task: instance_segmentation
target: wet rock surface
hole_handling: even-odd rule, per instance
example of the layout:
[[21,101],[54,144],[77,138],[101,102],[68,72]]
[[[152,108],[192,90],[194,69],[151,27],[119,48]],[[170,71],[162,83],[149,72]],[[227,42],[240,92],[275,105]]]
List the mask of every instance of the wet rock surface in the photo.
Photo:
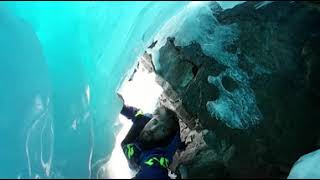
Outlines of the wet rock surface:
[[[238,59],[237,67],[230,67],[219,60],[219,56],[212,57],[205,55],[200,44],[195,41],[184,47],[176,46],[174,37],[168,38],[166,44],[160,49],[158,62],[161,66],[155,70],[158,76],[158,83],[165,89],[160,101],[176,111],[181,120],[182,139],[186,141],[188,145],[187,149],[183,152],[176,154],[175,161],[171,168],[177,172],[181,172],[183,178],[215,178],[219,177],[256,178],[266,178],[271,177],[286,178],[294,162],[302,155],[319,148],[320,129],[320,12],[318,4],[306,2],[275,2],[264,5],[259,2],[246,2],[235,7],[215,14],[217,19],[221,25],[235,24],[239,31],[238,38],[223,49],[227,52],[236,55]],[[256,109],[261,114],[255,118],[260,120],[254,123],[245,119],[252,116],[245,106],[239,109],[239,101],[227,99],[234,102],[235,106],[227,107],[228,112],[238,111],[230,116],[222,117],[209,111],[208,102],[216,102],[223,94],[227,97],[233,93],[238,93],[244,85],[237,76],[228,75],[229,69],[236,70],[245,76],[250,91],[243,92],[252,92],[254,99],[248,107]],[[233,126],[222,120],[224,118],[231,118],[244,112],[248,115],[238,117],[239,122],[245,126]],[[215,103],[215,111],[225,107]],[[219,81],[221,85],[211,83],[221,77]],[[250,101],[245,98],[240,101]]]

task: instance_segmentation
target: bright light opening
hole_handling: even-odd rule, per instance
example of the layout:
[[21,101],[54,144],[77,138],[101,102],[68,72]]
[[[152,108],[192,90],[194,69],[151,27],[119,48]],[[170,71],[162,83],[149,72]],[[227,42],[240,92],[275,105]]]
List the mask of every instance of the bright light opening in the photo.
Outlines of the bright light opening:
[[[126,104],[132,106],[136,107],[140,109],[144,112],[152,113],[154,110],[157,102],[163,90],[155,81],[156,73],[149,73],[140,63],[140,65],[133,77],[131,81],[124,82],[122,86],[119,91],[120,94],[122,94]],[[106,178],[117,179],[121,178],[126,179],[131,178],[136,174],[129,167],[120,145],[130,128],[132,124],[132,122],[121,115],[119,115],[119,120],[121,125],[122,125],[121,129],[117,135],[115,145],[110,158],[108,162],[104,166]]]

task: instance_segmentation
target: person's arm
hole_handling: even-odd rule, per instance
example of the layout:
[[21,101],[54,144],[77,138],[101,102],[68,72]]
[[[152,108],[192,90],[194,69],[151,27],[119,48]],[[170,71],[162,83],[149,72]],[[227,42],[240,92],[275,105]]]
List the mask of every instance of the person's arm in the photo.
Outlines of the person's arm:
[[134,121],[136,117],[139,113],[139,111],[142,112],[139,109],[134,107],[130,106],[124,104],[122,109],[120,113],[127,118],[132,120]]
[[121,94],[117,93],[118,96],[122,102],[123,106],[121,111],[120,113],[128,119],[131,119],[135,124],[137,117],[141,116],[141,115],[146,116],[148,117],[147,113],[146,115],[143,114],[142,110],[139,109],[131,106],[125,105],[124,99],[123,98]]
[[138,118],[140,122],[140,123],[145,124],[151,119],[153,115],[149,113],[145,113],[144,115],[143,111],[137,108],[131,106],[125,105],[124,105],[120,113],[126,117],[127,119],[131,119],[133,123],[136,123],[137,121]]
[[141,149],[135,144],[133,143],[128,144],[122,145],[122,149],[127,160],[129,165],[129,168],[133,170],[138,170],[138,166],[139,167],[137,163],[139,159],[141,153]]

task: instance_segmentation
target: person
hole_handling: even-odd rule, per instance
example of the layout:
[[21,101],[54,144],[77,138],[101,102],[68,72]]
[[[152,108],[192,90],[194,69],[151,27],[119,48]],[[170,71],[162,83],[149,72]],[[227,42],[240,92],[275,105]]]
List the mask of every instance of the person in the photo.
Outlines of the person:
[[130,168],[137,171],[137,173],[133,179],[171,179],[168,175],[168,168],[173,159],[174,154],[178,149],[182,150],[185,148],[185,144],[181,142],[180,135],[180,129],[178,119],[175,112],[163,106],[158,107],[152,115],[148,113],[144,114],[141,110],[124,104],[124,100],[120,94],[118,95],[124,105],[120,113],[132,121],[133,124],[128,133],[121,144],[124,153],[128,161]]

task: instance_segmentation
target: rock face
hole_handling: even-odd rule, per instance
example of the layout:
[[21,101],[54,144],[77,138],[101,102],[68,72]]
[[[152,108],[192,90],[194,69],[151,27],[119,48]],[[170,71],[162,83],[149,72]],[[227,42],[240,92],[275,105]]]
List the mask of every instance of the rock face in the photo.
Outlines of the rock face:
[[[219,55],[209,56],[205,54],[201,45],[196,41],[186,46],[176,46],[174,37],[168,38],[166,44],[160,48],[158,62],[161,67],[154,69],[158,76],[158,83],[165,89],[161,99],[162,103],[176,111],[182,121],[182,137],[188,144],[187,149],[175,157],[176,161],[171,168],[181,173],[182,178],[252,177],[261,178],[275,177],[286,178],[294,162],[302,155],[319,148],[320,129],[320,12],[318,4],[307,2],[287,2],[264,3],[258,2],[246,2],[235,7],[215,14],[218,21],[222,26],[234,25],[238,31],[237,39],[223,47],[223,51],[233,55],[237,58],[237,62],[233,64],[222,62]],[[217,27],[212,27],[212,32]]]

